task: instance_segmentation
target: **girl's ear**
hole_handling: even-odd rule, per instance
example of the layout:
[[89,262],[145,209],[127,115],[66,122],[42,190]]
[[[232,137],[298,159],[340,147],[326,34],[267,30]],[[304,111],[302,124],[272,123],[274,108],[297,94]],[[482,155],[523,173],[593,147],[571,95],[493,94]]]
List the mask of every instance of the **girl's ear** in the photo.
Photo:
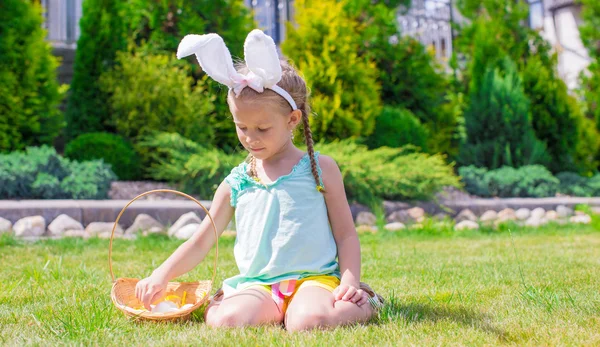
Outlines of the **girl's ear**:
[[302,118],[302,111],[300,110],[293,110],[289,115],[288,126],[289,130],[293,130],[300,122]]

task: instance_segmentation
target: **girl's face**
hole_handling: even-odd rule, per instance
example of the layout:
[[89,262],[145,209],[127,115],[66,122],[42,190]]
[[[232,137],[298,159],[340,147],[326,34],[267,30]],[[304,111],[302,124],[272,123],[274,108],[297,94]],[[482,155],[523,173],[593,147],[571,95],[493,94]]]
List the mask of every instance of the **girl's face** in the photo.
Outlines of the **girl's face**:
[[229,103],[234,122],[236,126],[237,135],[241,144],[255,157],[262,160],[266,159],[279,152],[287,145],[291,143],[292,131],[300,120],[299,111],[291,112],[283,115],[281,109],[276,106],[272,107],[258,102],[245,102],[237,99]]

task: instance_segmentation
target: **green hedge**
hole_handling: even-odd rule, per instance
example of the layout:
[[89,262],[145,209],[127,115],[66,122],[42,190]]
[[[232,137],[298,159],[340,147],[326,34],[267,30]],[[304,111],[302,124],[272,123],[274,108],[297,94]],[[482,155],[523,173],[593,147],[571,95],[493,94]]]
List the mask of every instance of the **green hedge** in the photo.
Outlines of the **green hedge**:
[[[339,165],[343,176],[349,200],[369,204],[385,199],[405,200],[428,199],[445,186],[460,186],[458,178],[454,175],[452,166],[445,163],[442,155],[429,155],[417,152],[414,147],[395,149],[385,147],[369,151],[366,146],[356,144],[349,140],[325,144],[320,142],[315,148],[323,154],[331,156]],[[180,184],[181,188],[207,199],[211,198],[217,186],[234,167],[244,160],[245,153],[228,154],[216,149],[208,149],[177,134],[158,133],[148,139],[142,144],[148,147],[148,151],[154,153],[157,164],[150,169],[151,177],[157,180],[166,180]]]
[[459,173],[467,191],[472,194],[483,197],[551,197],[560,194],[585,197],[600,196],[600,173],[590,178],[581,176],[573,172],[562,172],[555,176],[545,167],[538,165],[531,165],[518,168],[506,167],[488,171],[488,169],[469,166],[459,168]]
[[133,180],[138,179],[141,175],[140,161],[132,145],[125,139],[118,135],[99,132],[101,133],[90,133],[81,135],[66,145],[64,155],[69,159],[81,162],[97,159],[103,159],[105,163],[110,164],[112,169],[120,180]]
[[59,156],[53,148],[46,146],[40,147],[28,147],[25,152],[13,152],[9,154],[0,155],[0,199],[107,199],[111,183],[116,177],[109,167],[100,160],[79,163]]

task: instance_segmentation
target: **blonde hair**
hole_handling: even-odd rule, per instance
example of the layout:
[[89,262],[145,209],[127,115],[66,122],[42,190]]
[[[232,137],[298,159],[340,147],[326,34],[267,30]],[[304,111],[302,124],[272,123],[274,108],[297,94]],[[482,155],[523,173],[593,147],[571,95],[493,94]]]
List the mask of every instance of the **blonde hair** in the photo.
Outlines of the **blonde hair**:
[[[315,180],[317,188],[320,192],[324,192],[320,179],[314,154],[314,145],[312,133],[309,123],[309,115],[311,111],[308,101],[310,94],[305,81],[298,73],[295,68],[285,61],[280,61],[282,69],[282,79],[276,84],[289,93],[302,114],[302,124],[307,150],[310,160],[312,174]],[[232,92],[228,92],[228,103],[233,102],[232,98],[246,102],[253,102],[268,103],[277,107],[281,110],[282,114],[287,114],[291,112],[292,108],[285,98],[270,89],[265,88],[263,92],[259,93],[252,89],[247,87],[242,90],[239,95],[235,96]],[[253,178],[257,178],[256,165],[256,158],[250,154],[248,158],[250,165],[250,174]],[[244,62],[236,62],[236,70],[242,74],[247,74],[249,70]]]

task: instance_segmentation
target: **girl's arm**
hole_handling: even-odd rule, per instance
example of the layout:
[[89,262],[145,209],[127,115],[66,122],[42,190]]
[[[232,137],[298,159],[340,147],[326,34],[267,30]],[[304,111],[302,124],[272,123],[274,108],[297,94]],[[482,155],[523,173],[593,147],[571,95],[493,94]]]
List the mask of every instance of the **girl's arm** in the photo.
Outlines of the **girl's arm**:
[[361,299],[363,292],[359,290],[361,261],[360,246],[358,237],[344,188],[343,179],[340,171],[336,163],[332,158],[325,156],[320,156],[319,161],[321,165],[323,182],[326,192],[324,195],[328,211],[329,219],[338,251],[338,257],[341,274],[341,283],[334,293],[336,300],[350,300],[356,303],[363,303]]
[[[153,272],[151,276],[140,281],[136,286],[136,297],[141,300],[148,310],[150,304],[163,295],[167,283],[171,280],[190,271],[202,261],[213,246],[216,241],[213,228],[209,218],[205,217],[201,223],[198,231],[194,233],[192,237],[177,248],[172,255],[157,268]],[[220,236],[231,220],[235,209],[230,205],[231,188],[224,180],[218,188],[213,199],[209,213],[210,213],[217,228],[217,234]]]

